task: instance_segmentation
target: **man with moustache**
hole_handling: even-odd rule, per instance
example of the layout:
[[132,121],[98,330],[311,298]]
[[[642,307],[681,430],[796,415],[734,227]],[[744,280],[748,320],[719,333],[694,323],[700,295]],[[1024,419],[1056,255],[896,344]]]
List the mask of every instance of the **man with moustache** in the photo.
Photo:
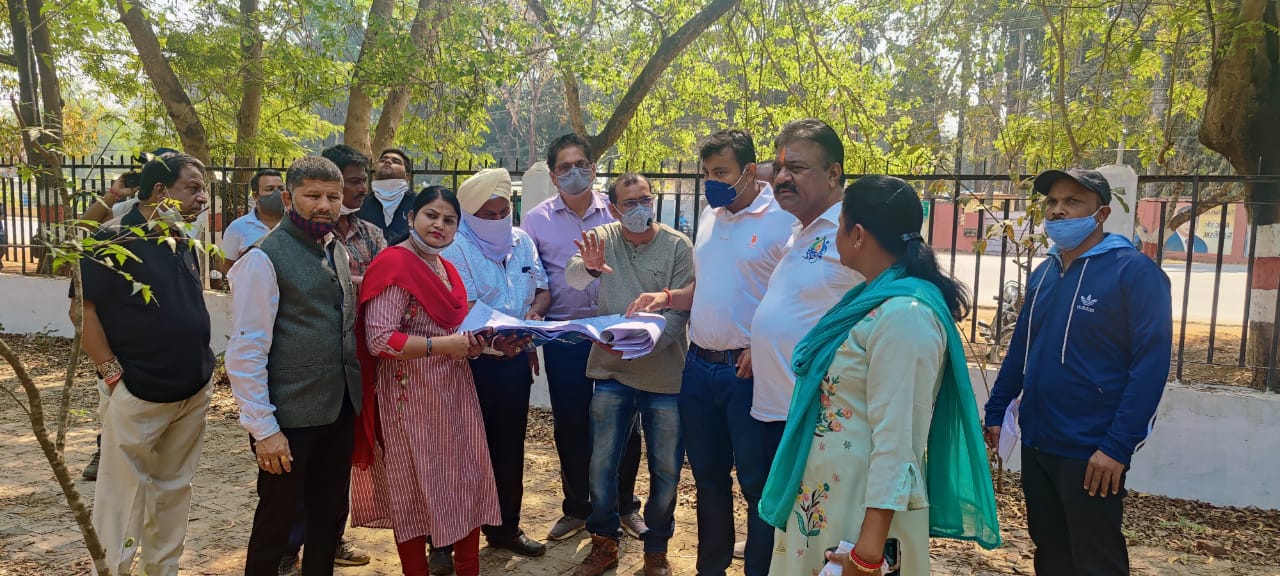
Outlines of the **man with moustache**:
[[[763,461],[772,463],[787,419],[795,378],[792,368],[792,355],[798,343],[839,300],[849,290],[864,280],[861,275],[842,265],[834,245],[841,211],[844,147],[838,135],[825,121],[803,118],[787,124],[775,139],[774,196],[781,208],[796,217],[782,258],[773,271],[766,291],[751,321],[751,357],[754,380],[751,416],[769,430],[757,448]],[[755,536],[753,532],[747,541],[749,547]]]
[[323,157],[309,156],[294,162],[287,171],[286,188],[287,217],[277,228],[242,257],[230,271],[233,299],[233,329],[226,353],[226,367],[240,411],[240,421],[249,433],[260,470],[257,481],[259,500],[248,545],[245,576],[276,576],[287,547],[290,528],[301,498],[307,519],[302,571],[309,576],[328,576],[332,573],[349,492],[355,418],[361,406],[362,392],[354,332],[356,291],[352,281],[347,251],[332,235],[343,201],[343,177],[336,165]]
[[[548,279],[551,303],[546,315],[548,320],[575,320],[597,315],[599,282],[592,282],[582,289],[576,289],[567,282],[565,271],[569,261],[578,251],[575,243],[585,231],[615,221],[606,196],[591,189],[597,174],[593,152],[585,139],[573,132],[556,138],[548,147],[546,160],[557,194],[533,207],[522,218],[521,227],[533,239]],[[592,346],[590,342],[575,344],[549,342],[542,346],[554,423],[554,440],[560,464],[563,494],[562,515],[546,536],[553,541],[564,540],[584,529],[591,511],[589,473],[592,445],[590,438],[590,407],[594,389],[593,380],[585,375]],[[624,532],[637,539],[647,530],[634,489],[640,461],[640,435],[638,429],[630,434],[618,473],[618,508]]]
[[[345,145],[335,145],[324,150],[321,155],[339,167],[343,176],[343,196],[342,207],[334,233],[347,250],[350,261],[353,282],[358,288],[369,265],[377,254],[389,245],[381,229],[360,217],[359,213],[366,199],[368,189],[367,182],[368,159],[353,148]],[[366,555],[365,561],[355,565],[368,563]]]
[[233,221],[223,233],[221,248],[225,254],[221,268],[224,274],[244,252],[273,229],[284,216],[284,203],[283,198],[284,186],[283,175],[277,170],[268,168],[258,170],[250,180],[251,195],[249,212]]
[[416,195],[412,189],[412,161],[406,152],[398,148],[388,148],[380,153],[371,184],[373,195],[366,198],[358,213],[359,218],[381,229],[388,246],[398,244],[409,237],[409,213]]
[[[93,363],[100,379],[101,456],[92,519],[104,548],[107,567],[119,574],[128,574],[141,545],[146,547],[140,566],[148,575],[176,576],[184,546],[191,496],[191,481],[198,466],[212,388],[213,353],[210,347],[211,327],[198,270],[197,252],[181,228],[202,213],[208,200],[202,163],[189,155],[175,154],[147,162],[140,175],[139,202],[121,218],[120,225],[101,229],[94,238],[124,247],[137,257],[108,268],[100,259],[80,259],[83,295],[83,350]],[[150,298],[135,288],[137,282],[149,287]],[[143,229],[142,238],[129,229]]]

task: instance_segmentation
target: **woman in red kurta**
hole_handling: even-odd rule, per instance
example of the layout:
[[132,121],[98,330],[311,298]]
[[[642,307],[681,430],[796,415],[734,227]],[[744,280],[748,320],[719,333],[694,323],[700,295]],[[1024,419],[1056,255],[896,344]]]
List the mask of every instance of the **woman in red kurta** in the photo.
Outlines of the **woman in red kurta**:
[[500,523],[496,490],[485,439],[485,431],[467,357],[479,354],[486,344],[480,336],[454,332],[466,315],[468,297],[455,268],[438,255],[454,239],[460,210],[455,196],[445,188],[431,187],[419,194],[414,204],[409,239],[378,254],[365,275],[360,294],[363,333],[359,335],[366,399],[358,430],[353,472],[352,519],[354,526],[392,528],[405,576],[427,576],[426,537],[437,546],[453,544],[458,576],[478,575],[479,525]]

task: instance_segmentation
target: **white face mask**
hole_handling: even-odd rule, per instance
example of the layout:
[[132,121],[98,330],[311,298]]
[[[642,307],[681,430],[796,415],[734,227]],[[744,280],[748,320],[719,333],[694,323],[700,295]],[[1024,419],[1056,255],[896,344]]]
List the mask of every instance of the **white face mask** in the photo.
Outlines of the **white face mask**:
[[340,215],[344,216],[358,212],[360,209],[360,207],[353,208],[349,208],[343,204],[340,208]]
[[409,229],[411,241],[418,250],[429,255],[440,255],[452,242],[441,247],[435,247],[430,245],[423,239],[414,226],[410,225]]
[[408,190],[409,186],[407,180],[403,179],[389,179],[385,180],[377,180],[371,182],[371,187],[376,197],[381,201],[386,202],[400,200]]

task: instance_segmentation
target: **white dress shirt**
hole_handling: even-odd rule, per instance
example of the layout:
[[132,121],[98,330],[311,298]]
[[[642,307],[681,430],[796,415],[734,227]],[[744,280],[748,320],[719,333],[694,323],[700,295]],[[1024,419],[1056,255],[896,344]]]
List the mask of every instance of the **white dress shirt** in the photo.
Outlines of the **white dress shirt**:
[[[266,253],[261,250],[249,250],[229,269],[228,278],[232,287],[232,330],[225,354],[225,368],[229,378],[234,396],[240,408],[240,423],[258,441],[281,431],[274,415],[276,408],[269,400],[267,362],[272,343],[275,322],[279,306],[280,293],[274,266]],[[332,234],[325,237],[325,252],[332,260],[333,238]]]
[[752,323],[752,359],[754,378],[752,416],[758,420],[767,422],[787,420],[795,377],[791,366],[794,349],[801,340],[849,289],[865,280],[861,275],[841,264],[835,244],[841,206],[838,201],[807,227],[802,227],[798,221],[793,223],[785,254],[771,276],[766,294],[756,310]]
[[690,319],[690,339],[695,345],[708,350],[736,350],[751,347],[751,321],[766,291],[773,271],[786,252],[786,247],[795,218],[779,206],[767,184],[749,206],[734,214],[726,207],[704,208],[699,216],[699,227],[694,249],[696,281]]
[[477,245],[461,234],[457,235],[455,242],[445,249],[441,256],[455,266],[466,289],[468,301],[479,301],[504,314],[523,319],[527,314],[538,289],[547,290],[548,282],[539,254],[531,237],[525,231],[513,227],[512,252],[503,262],[495,261],[485,256]]

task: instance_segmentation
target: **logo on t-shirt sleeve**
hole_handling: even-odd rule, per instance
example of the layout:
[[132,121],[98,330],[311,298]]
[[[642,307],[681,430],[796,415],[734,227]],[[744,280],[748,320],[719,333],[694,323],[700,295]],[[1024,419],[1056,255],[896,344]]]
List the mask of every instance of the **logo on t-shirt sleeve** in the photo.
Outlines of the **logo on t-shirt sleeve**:
[[820,236],[811,243],[806,250],[804,258],[807,262],[812,263],[820,261],[829,248],[830,242],[826,236]]

